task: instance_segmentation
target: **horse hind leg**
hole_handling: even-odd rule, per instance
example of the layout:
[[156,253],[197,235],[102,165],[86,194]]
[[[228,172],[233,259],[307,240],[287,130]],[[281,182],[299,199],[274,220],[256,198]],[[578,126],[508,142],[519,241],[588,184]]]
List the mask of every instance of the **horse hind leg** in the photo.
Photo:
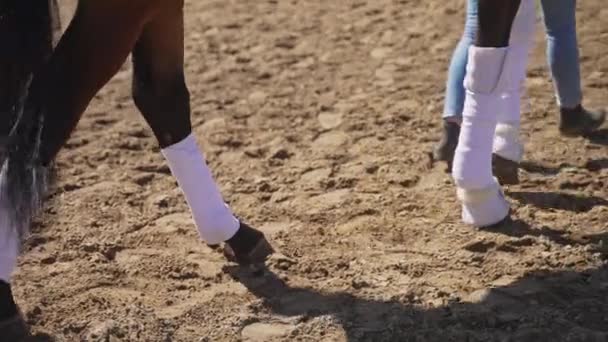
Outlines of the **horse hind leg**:
[[0,180],[3,184],[0,191],[0,205],[1,215],[9,221],[4,229],[17,230],[19,237],[24,236],[28,229],[31,218],[39,207],[46,188],[49,173],[47,168],[37,167],[33,161],[38,153],[37,142],[41,128],[39,118],[28,109],[30,103],[29,99],[30,83],[33,74],[42,67],[51,55],[53,47],[53,28],[55,24],[52,12],[51,2],[31,2],[18,1],[0,23],[0,39],[8,45],[7,53],[0,62],[0,71],[5,87],[0,89],[0,112],[6,118],[2,121],[0,155]]
[[0,40],[3,45],[3,51],[0,55],[0,111],[0,165],[3,165],[9,145],[9,135],[23,114],[24,101],[28,93],[29,82],[34,71],[40,68],[50,55],[52,51],[52,33],[51,28],[54,24],[54,19],[51,15],[49,7],[42,2],[12,1],[2,1],[0,5]]
[[30,216],[24,213],[35,210],[36,202],[31,199],[41,192],[39,178],[44,178],[39,169],[30,166],[24,153],[17,157],[9,158],[15,147],[20,148],[23,141],[14,133],[32,134],[40,128],[34,120],[29,121],[24,112],[30,79],[32,75],[48,58],[52,51],[52,32],[53,20],[48,5],[39,1],[16,1],[4,8],[9,2],[3,2],[0,8],[3,19],[0,23],[0,39],[6,49],[0,58],[0,112],[2,119],[0,123],[0,335],[3,341],[19,341],[28,335],[28,328],[21,316],[14,300],[10,283],[11,275],[16,265],[22,238],[29,227]]

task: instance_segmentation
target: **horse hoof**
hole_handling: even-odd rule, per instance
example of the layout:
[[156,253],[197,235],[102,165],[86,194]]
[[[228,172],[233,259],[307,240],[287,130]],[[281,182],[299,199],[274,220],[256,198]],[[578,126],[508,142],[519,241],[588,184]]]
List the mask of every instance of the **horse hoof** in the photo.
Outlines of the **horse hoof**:
[[492,164],[494,176],[498,179],[499,183],[503,185],[512,185],[519,184],[519,174],[518,176],[519,163],[502,157],[496,154],[493,154]]
[[21,342],[26,342],[30,335],[29,329],[21,314],[18,314],[13,317],[2,321],[0,321],[0,335],[2,341]]
[[264,263],[270,255],[274,254],[274,249],[262,234],[254,245],[249,251],[245,252],[237,252],[227,244],[224,247],[224,255],[228,261],[237,263],[243,266],[251,265],[260,264]]

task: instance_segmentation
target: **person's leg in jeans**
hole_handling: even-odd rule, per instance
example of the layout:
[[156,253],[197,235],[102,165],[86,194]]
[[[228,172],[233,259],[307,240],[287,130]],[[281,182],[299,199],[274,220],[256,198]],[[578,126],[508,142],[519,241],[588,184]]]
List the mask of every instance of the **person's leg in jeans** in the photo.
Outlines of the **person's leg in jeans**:
[[442,138],[433,151],[433,156],[435,160],[448,162],[448,169],[451,169],[451,165],[454,151],[456,147],[459,132],[466,92],[463,83],[465,76],[468,59],[468,51],[470,46],[474,44],[478,23],[478,0],[467,0],[467,5],[465,27],[463,34],[452,56],[446,84],[446,90],[443,114],[443,127]]
[[458,44],[453,53],[448,73],[448,77],[446,85],[446,93],[443,114],[443,118],[447,121],[454,121],[460,123],[462,116],[463,107],[466,93],[463,84],[466,72],[466,67],[468,59],[468,52],[469,48],[475,41],[478,23],[478,14],[477,12],[478,0],[467,0],[466,20],[463,34]]
[[541,0],[544,21],[546,29],[547,47],[547,57],[553,79],[558,104],[560,108],[560,132],[566,136],[578,136],[586,134],[599,127],[604,121],[605,113],[600,111],[596,112],[585,110],[582,105],[582,95],[578,45],[576,27],[576,0]]

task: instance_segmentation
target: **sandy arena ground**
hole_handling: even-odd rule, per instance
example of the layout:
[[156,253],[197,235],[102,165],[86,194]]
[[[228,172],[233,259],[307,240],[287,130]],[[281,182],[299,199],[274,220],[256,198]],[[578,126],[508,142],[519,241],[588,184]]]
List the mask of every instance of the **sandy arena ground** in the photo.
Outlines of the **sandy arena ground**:
[[[189,0],[186,7],[187,78],[191,90],[194,129],[227,199],[238,215],[267,232],[280,253],[269,261],[269,270],[263,274],[238,269],[199,241],[187,207],[148,129],[130,99],[130,68],[128,64],[96,97],[59,160],[60,178],[56,191],[21,260],[14,285],[18,300],[35,331],[61,341],[259,341],[608,341],[608,129],[604,129],[587,139],[566,139],[558,136],[556,107],[545,61],[541,25],[528,77],[530,111],[524,115],[525,160],[521,185],[505,188],[517,222],[497,231],[481,231],[462,225],[454,188],[442,165],[430,165],[428,154],[438,135],[448,59],[462,29],[464,1],[365,0]],[[608,8],[603,0],[579,1],[579,29],[586,106],[608,105]]]

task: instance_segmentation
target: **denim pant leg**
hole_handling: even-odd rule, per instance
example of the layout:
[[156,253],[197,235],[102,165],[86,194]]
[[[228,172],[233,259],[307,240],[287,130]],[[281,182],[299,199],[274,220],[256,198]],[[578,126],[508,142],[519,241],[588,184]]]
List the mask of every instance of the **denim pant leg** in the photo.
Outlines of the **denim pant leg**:
[[460,40],[452,56],[448,74],[448,79],[446,85],[446,92],[444,105],[443,118],[446,119],[450,117],[461,117],[463,109],[466,93],[463,84],[466,72],[466,67],[468,59],[468,49],[474,43],[477,32],[478,20],[477,14],[478,10],[478,0],[467,0],[467,4],[466,21],[463,35]]
[[550,67],[555,89],[558,104],[562,107],[567,108],[573,108],[581,104],[582,98],[578,46],[576,28],[576,0],[541,0],[544,21],[546,29],[547,41],[547,55],[548,63]]

